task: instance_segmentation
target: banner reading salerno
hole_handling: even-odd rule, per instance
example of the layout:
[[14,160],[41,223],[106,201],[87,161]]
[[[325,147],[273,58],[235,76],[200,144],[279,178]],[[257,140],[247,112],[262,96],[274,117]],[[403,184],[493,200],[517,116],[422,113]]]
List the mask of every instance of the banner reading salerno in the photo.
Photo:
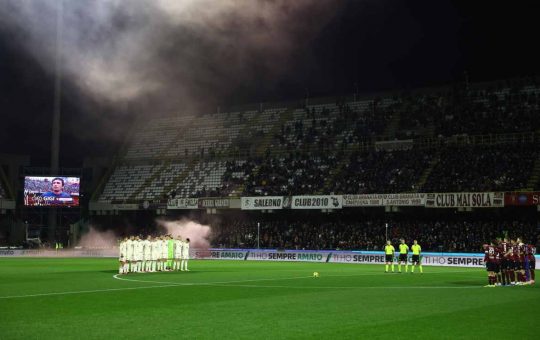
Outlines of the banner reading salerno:
[[343,199],[341,195],[321,195],[317,196],[292,196],[291,207],[293,209],[341,209],[343,205]]
[[389,206],[424,206],[426,199],[426,193],[406,193],[404,194],[365,194],[347,195],[343,195],[343,207],[366,207]]
[[262,197],[241,197],[241,210],[271,210],[282,209],[284,206],[284,196],[266,196]]
[[426,194],[426,202],[425,207],[430,208],[485,208],[504,207],[504,192],[463,192],[461,193],[430,193]]
[[198,198],[177,198],[173,199],[169,199],[167,203],[167,209],[198,209]]

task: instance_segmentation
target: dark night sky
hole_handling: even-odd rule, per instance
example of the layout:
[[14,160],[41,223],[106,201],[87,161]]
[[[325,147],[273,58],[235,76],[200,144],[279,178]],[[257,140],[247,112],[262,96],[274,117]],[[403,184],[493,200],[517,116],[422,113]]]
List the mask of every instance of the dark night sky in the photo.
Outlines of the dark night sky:
[[[253,81],[236,87],[227,96],[220,99],[224,103],[251,103],[261,101],[277,101],[295,99],[303,96],[307,87],[312,96],[352,92],[356,85],[360,92],[369,92],[441,85],[462,79],[466,70],[472,82],[540,74],[540,54],[534,46],[538,40],[539,32],[536,15],[531,3],[467,1],[460,2],[443,0],[431,1],[360,1],[349,0],[306,47],[296,51],[290,56],[292,67],[275,81],[266,83],[263,76],[258,79],[255,67]],[[50,119],[52,112],[53,77],[24,50],[14,43],[7,31],[0,29],[0,113],[2,117],[0,128],[0,153],[26,154],[34,156],[35,164],[46,165],[49,157]],[[101,130],[107,126],[103,121],[122,125],[122,120],[96,115],[88,115],[85,111],[86,97],[66,83],[63,101],[63,131],[61,145],[63,166],[78,166],[84,156],[108,154],[117,144],[112,138],[102,138]],[[88,137],[82,138],[79,130],[95,131],[95,138]]]

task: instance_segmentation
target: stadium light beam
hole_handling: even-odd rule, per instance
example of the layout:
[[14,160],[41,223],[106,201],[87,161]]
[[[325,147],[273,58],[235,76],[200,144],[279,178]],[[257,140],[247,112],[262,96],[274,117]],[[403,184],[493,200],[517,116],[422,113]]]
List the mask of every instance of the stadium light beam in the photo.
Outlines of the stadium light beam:
[[[63,29],[63,0],[58,0],[57,4],[56,37],[55,78],[53,100],[53,113],[51,139],[51,165],[50,170],[51,174],[58,175],[59,165],[60,132],[61,102],[62,87],[61,74],[61,61],[62,51]],[[54,242],[56,237],[57,215],[57,209],[53,207],[48,210],[48,239],[52,242]]]
[[57,9],[56,32],[56,47],[55,70],[54,97],[53,102],[53,118],[52,123],[51,146],[51,174],[57,174],[59,167],[59,150],[61,106],[62,83],[61,78],[61,69],[63,30],[63,0],[59,0]]

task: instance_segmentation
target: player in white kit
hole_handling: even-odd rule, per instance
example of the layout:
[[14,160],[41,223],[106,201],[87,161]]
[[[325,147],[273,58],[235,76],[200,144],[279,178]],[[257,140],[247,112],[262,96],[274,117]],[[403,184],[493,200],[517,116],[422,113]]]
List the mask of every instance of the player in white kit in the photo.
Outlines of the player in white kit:
[[132,235],[126,242],[126,256],[127,268],[128,266],[126,273],[131,272],[133,271],[134,267],[134,262],[133,243],[134,238]]
[[159,259],[160,253],[159,245],[159,241],[158,237],[154,237],[151,242],[151,253],[152,265],[151,272],[155,272],[157,269],[157,264]]
[[127,273],[128,266],[127,263],[126,255],[127,249],[127,243],[126,245],[127,238],[125,238],[120,241],[119,246],[119,274],[122,274]]
[[177,270],[176,271],[180,270],[180,266],[182,257],[182,253],[183,243],[181,236],[177,236],[176,240],[174,240],[174,255],[173,270]]
[[143,253],[143,246],[142,241],[138,235],[135,239],[133,248],[134,248],[135,271],[136,272],[141,272],[142,267]]
[[163,236],[162,238],[161,245],[161,257],[160,255],[162,270],[165,271],[167,270],[168,248],[168,238],[167,236]]
[[148,272],[150,271],[151,261],[151,237],[149,234],[146,239],[142,241],[143,250],[143,254],[142,271],[144,272]]
[[184,271],[189,271],[188,267],[189,253],[190,239],[188,238],[186,238],[186,240],[183,245],[182,250],[181,270]]

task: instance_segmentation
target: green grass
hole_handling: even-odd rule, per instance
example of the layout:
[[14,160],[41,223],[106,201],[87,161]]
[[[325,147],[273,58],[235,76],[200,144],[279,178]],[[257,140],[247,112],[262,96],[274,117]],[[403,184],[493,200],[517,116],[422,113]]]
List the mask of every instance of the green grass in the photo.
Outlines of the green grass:
[[[314,339],[403,339],[458,339],[463,338],[486,339],[506,339],[514,335],[522,339],[540,339],[540,286],[484,288],[486,273],[480,269],[424,267],[424,274],[384,274],[382,265],[367,265],[238,261],[190,261],[191,272],[178,272],[124,275],[125,281],[115,279],[117,263],[114,259],[1,258],[0,263],[0,339],[132,339],[137,338],[242,339]],[[315,271],[320,272],[320,279],[309,277]]]

